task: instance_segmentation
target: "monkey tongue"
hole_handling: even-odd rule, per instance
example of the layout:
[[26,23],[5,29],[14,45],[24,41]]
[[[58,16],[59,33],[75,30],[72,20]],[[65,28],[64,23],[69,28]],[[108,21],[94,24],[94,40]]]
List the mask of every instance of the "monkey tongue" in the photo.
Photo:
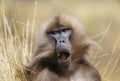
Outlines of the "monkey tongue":
[[58,55],[61,60],[68,60],[66,59],[70,56],[66,53],[59,53]]

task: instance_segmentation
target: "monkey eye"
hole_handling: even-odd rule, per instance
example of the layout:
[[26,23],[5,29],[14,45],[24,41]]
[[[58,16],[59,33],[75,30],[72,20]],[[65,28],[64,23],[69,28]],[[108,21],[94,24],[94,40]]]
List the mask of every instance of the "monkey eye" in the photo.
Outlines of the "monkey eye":
[[66,32],[70,30],[69,29],[66,29],[62,30],[62,32]]
[[54,31],[53,34],[59,34],[59,32],[58,31]]
[[64,28],[66,29],[62,29],[62,32],[67,32],[72,29],[68,28]]
[[67,32],[69,30],[62,30],[62,32]]
[[59,31],[54,31],[50,33],[56,35],[60,33]]
[[59,31],[50,31],[52,32],[48,32],[47,34],[56,35],[60,33]]

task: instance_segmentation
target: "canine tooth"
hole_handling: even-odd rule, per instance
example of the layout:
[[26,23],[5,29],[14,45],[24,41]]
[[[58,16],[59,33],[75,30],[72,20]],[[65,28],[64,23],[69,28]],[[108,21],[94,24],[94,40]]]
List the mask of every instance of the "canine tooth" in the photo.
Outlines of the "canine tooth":
[[58,56],[60,56],[60,53],[58,53]]

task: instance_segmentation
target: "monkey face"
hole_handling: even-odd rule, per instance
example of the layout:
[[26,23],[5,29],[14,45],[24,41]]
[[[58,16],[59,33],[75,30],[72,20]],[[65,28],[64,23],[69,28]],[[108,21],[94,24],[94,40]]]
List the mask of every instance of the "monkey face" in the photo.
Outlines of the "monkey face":
[[50,38],[51,38],[54,43],[55,47],[55,56],[57,59],[59,64],[61,65],[62,63],[62,66],[68,66],[71,60],[71,45],[70,40],[72,32],[72,29],[68,27],[62,26],[55,28],[51,31],[47,33]]

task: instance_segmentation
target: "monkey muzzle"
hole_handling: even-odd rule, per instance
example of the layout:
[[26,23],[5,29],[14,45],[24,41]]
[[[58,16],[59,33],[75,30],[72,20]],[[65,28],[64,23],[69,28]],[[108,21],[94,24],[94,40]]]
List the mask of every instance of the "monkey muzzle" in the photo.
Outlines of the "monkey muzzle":
[[[67,64],[68,66],[71,61],[71,44],[69,40],[69,37],[60,36],[58,39],[57,41],[56,39],[56,45],[55,49],[58,60],[58,63],[62,65],[62,66],[65,65],[66,66]],[[62,35],[64,35],[63,33]]]
[[64,61],[69,59],[71,55],[71,45],[68,40],[66,43],[66,41],[63,43],[58,43],[56,49],[57,55],[60,60]]
[[65,62],[71,59],[71,54],[70,50],[66,48],[67,49],[63,48],[65,49],[60,48],[62,49],[58,49],[56,53],[56,54],[58,58],[58,60],[62,61],[60,62]]
[[63,67],[69,66],[69,65],[71,61],[71,53],[70,52],[65,50],[64,52],[63,50],[58,52],[57,51],[58,63]]
[[60,45],[57,47],[56,48],[56,57],[57,55],[59,65],[63,67],[68,67],[71,62],[71,54],[72,56],[71,51],[71,46],[67,46],[71,44],[67,44],[65,45]]

